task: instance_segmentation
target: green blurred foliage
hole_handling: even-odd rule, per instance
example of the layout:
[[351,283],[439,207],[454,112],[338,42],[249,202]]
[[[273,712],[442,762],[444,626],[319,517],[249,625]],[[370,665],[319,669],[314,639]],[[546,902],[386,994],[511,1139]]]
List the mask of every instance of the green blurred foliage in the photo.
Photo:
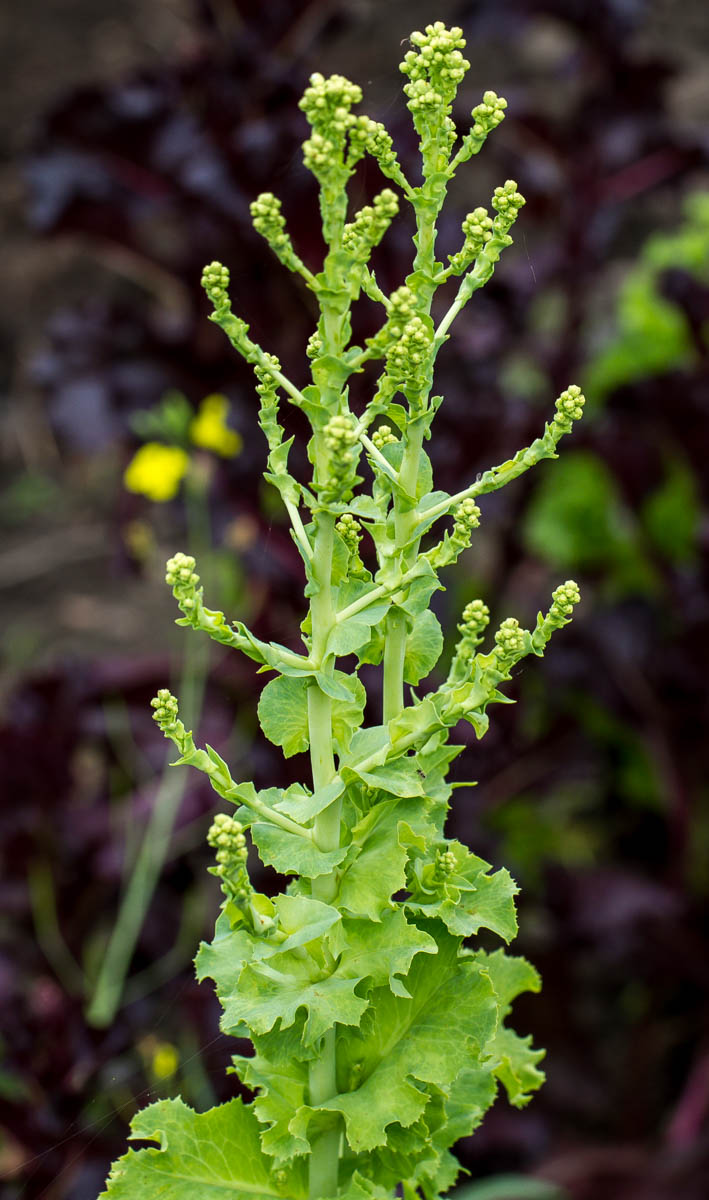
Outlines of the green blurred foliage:
[[[709,193],[693,193],[686,198],[684,208],[685,221],[673,232],[655,234],[647,240],[621,288],[617,308],[617,333],[591,362],[584,377],[584,388],[592,403],[598,403],[616,388],[639,379],[677,369],[692,367],[700,357],[686,317],[673,303],[661,294],[662,273],[672,269],[684,270],[701,282],[709,282]],[[709,330],[704,329],[703,340],[709,347]]]

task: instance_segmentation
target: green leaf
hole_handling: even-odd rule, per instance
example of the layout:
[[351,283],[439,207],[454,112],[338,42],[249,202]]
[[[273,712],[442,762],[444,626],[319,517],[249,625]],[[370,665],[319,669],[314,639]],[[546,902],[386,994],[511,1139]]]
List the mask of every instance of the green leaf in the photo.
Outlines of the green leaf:
[[415,758],[403,757],[365,771],[357,771],[353,768],[343,767],[344,776],[353,775],[369,786],[398,797],[410,797],[424,795],[422,779]]
[[340,623],[336,623],[331,630],[327,643],[327,654],[331,654],[337,657],[352,654],[371,639],[371,626],[363,620],[357,618],[359,614]]
[[503,1016],[509,1012],[513,1001],[517,996],[526,991],[537,993],[541,991],[541,980],[535,968],[524,957],[511,955],[500,949],[488,954],[480,951],[475,958],[484,966],[490,976]]
[[412,629],[407,638],[404,665],[404,681],[414,686],[427,676],[439,660],[443,650],[443,637],[440,624],[434,613],[429,608],[415,615]]
[[343,792],[345,785],[341,778],[336,777],[330,784],[311,793],[298,784],[293,785],[284,791],[275,789],[279,794],[275,800],[268,800],[265,792],[259,793],[260,797],[281,812],[302,824],[309,822],[338,798]]
[[348,698],[334,701],[332,707],[332,730],[335,749],[339,756],[344,754],[349,747],[354,733],[362,723],[367,696],[364,686],[356,675],[349,676],[343,675],[344,685]]
[[506,1089],[509,1101],[513,1106],[521,1108],[529,1102],[532,1093],[543,1084],[545,1077],[536,1064],[544,1057],[545,1051],[532,1049],[530,1036],[523,1038],[502,1025],[502,1019],[510,1010],[513,1000],[524,991],[540,992],[541,982],[536,969],[523,958],[506,954],[502,949],[491,954],[479,953],[474,957],[488,973],[500,1006],[500,1022],[495,1036],[489,1047],[495,1073]]
[[642,507],[642,519],[649,536],[661,554],[670,562],[679,564],[691,562],[695,556],[701,516],[701,510],[696,479],[690,467],[679,459],[668,462],[666,476],[662,484],[646,498]]
[[279,927],[288,937],[278,948],[281,953],[306,944],[320,937],[341,920],[339,912],[334,908],[311,897],[291,895],[285,893],[276,897],[273,902],[279,919]]
[[374,987],[388,985],[394,994],[408,998],[408,993],[398,977],[407,974],[414,956],[419,953],[435,954],[437,950],[436,942],[431,936],[407,921],[402,910],[398,908],[385,912],[379,925],[365,920],[345,919],[331,942],[334,951],[341,955],[338,974],[348,978],[361,980],[367,978]]
[[[234,1063],[240,1078],[253,1091],[259,1090],[253,1105],[256,1116],[263,1127],[261,1134],[263,1152],[281,1161],[288,1161],[295,1156],[310,1153],[310,1142],[306,1137],[295,1135],[289,1128],[295,1112],[305,1103],[308,1080],[308,1069],[306,1064],[293,1059],[275,1064],[271,1057],[257,1051],[252,1058],[235,1056]],[[264,1039],[256,1038],[257,1045]]]
[[285,1029],[294,1023],[301,1008],[307,1013],[303,1030],[303,1042],[306,1047],[314,1047],[325,1032],[336,1024],[358,1026],[368,1002],[356,994],[357,981],[342,977],[336,972],[323,978],[320,971],[314,975],[314,964],[312,960],[287,953],[245,965],[235,995],[219,994],[224,1010],[223,1027],[228,1033],[232,1024],[239,1026],[246,1024],[257,1034],[269,1033],[279,1021],[279,1029]]
[[340,881],[338,897],[341,910],[353,916],[365,917],[379,923],[383,909],[389,909],[391,896],[404,886],[407,853],[398,840],[399,802],[393,801],[378,803],[352,830],[352,844],[348,853],[348,861]]
[[286,875],[301,875],[311,879],[323,875],[330,874],[345,857],[348,851],[346,847],[327,852],[321,851],[312,841],[265,822],[257,822],[251,825],[252,838],[264,864],[272,866],[280,873]]
[[356,1151],[369,1150],[387,1142],[386,1127],[395,1121],[406,1126],[420,1118],[430,1097],[420,1085],[432,1084],[446,1091],[466,1061],[473,1065],[483,1053],[495,1029],[497,1006],[489,979],[471,958],[458,958],[458,941],[438,928],[435,933],[439,953],[435,962],[417,955],[405,982],[411,999],[398,998],[387,988],[375,993],[360,1030],[352,1031],[338,1043],[338,1071],[348,1080],[357,1063],[362,1083],[355,1090],[341,1093],[318,1107],[343,1114],[349,1145]]
[[532,1093],[540,1088],[545,1080],[545,1074],[535,1066],[545,1055],[545,1050],[533,1050],[531,1043],[531,1036],[521,1037],[511,1029],[500,1028],[489,1047],[496,1075],[505,1087],[510,1104],[518,1108],[524,1107],[532,1098]]
[[303,1165],[295,1164],[282,1184],[277,1184],[271,1172],[272,1162],[262,1153],[260,1141],[261,1130],[252,1108],[237,1098],[199,1115],[179,1099],[168,1099],[151,1105],[136,1116],[131,1125],[131,1139],[158,1143],[159,1148],[131,1150],[114,1164],[103,1197],[109,1200],[191,1200],[208,1195],[216,1200],[270,1200],[275,1196],[300,1198],[306,1195],[305,1172]]
[[414,873],[420,876],[424,887],[434,890],[435,896],[426,897],[426,891],[414,893],[407,905],[410,911],[441,919],[452,933],[462,937],[474,935],[482,928],[491,930],[509,943],[517,934],[517,925],[514,898],[519,890],[505,867],[489,875],[490,864],[472,854],[458,841],[448,841],[445,848],[456,855],[459,863],[453,872],[441,878],[433,874],[433,884],[428,878],[434,870],[433,863]]
[[285,758],[307,750],[309,745],[307,690],[306,679],[280,675],[270,681],[263,690],[258,705],[258,717],[264,734],[274,745],[282,746]]
[[[200,983],[209,977],[216,983],[218,997],[222,989],[227,995],[236,991],[241,973],[245,965],[253,956],[254,948],[254,938],[244,929],[232,930],[227,913],[223,911],[217,920],[214,937],[211,943],[202,942],[195,959],[196,977]],[[248,1036],[248,1029],[244,1025],[233,1029],[234,1036]]]

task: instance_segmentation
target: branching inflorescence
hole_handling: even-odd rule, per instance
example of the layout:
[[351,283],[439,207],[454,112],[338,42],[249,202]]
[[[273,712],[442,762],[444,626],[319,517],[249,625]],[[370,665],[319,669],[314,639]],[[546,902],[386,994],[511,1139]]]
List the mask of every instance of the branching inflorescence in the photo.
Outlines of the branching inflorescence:
[[[263,733],[288,756],[310,750],[311,774],[307,783],[262,791],[234,779],[213,748],[199,749],[179,718],[177,700],[165,690],[154,700],[155,718],[187,763],[207,773],[216,792],[237,811],[218,815],[209,832],[224,898],[214,940],[197,954],[198,976],[215,980],[226,1033],[252,1039],[254,1056],[234,1058],[235,1071],[255,1096],[196,1115],[180,1101],[159,1101],[134,1120],[133,1137],[157,1141],[160,1148],[130,1152],[114,1166],[107,1196],[215,1196],[344,1197],[439,1196],[460,1172],[450,1147],[477,1127],[501,1083],[512,1105],[522,1106],[542,1081],[538,1051],[505,1024],[512,1001],[522,990],[539,990],[538,974],[524,959],[476,947],[475,935],[487,929],[507,943],[516,933],[513,880],[443,834],[451,791],[446,772],[462,747],[448,744],[451,730],[464,719],[483,737],[491,703],[508,700],[502,688],[523,656],[541,655],[553,632],[568,623],[579,595],[575,582],[562,583],[531,631],[507,617],[483,648],[491,611],[479,598],[464,607],[448,676],[433,692],[404,694],[429,675],[443,651],[442,630],[429,605],[441,572],[466,550],[483,516],[476,501],[549,457],[582,413],[584,397],[573,385],[558,398],[554,415],[536,440],[453,496],[435,489],[425,446],[441,397],[432,394],[434,363],[455,317],[492,274],[524,201],[513,180],[495,189],[489,210],[477,206],[462,222],[462,243],[445,265],[436,259],[436,227],[449,182],[505,116],[505,101],[488,91],[472,112],[472,128],[459,140],[450,109],[467,64],[461,31],[438,22],[413,36],[401,69],[422,158],[421,183],[406,179],[384,126],[353,111],[361,90],[343,77],[313,75],[300,105],[312,129],[304,146],[305,164],[318,181],[326,255],[320,271],[313,274],[294,250],[277,197],[265,192],[252,205],[253,222],[285,267],[300,275],[317,300],[321,316],[307,347],[311,382],[300,387],[286,377],[277,358],[251,340],[246,322],[232,313],[227,267],[213,261],[202,276],[215,321],[254,369],[268,451],[267,480],[280,492],[303,563],[309,607],[299,652],[265,641],[205,605],[194,559],[178,553],[168,562],[167,579],[187,625],[245,653],[271,675],[257,709]],[[370,259],[404,201],[412,206],[416,223],[413,270],[390,296],[381,292]],[[312,479],[293,477],[278,409],[283,399],[301,409],[310,423]],[[389,184],[366,207],[349,216],[346,186],[363,155],[373,156]],[[289,878],[287,889],[273,899],[254,891],[247,869],[247,834],[263,862]],[[351,344],[351,308],[363,294],[382,307],[382,328],[362,346]],[[363,663],[383,666],[380,723],[363,726],[366,693],[358,669]],[[360,412],[349,407],[348,380],[372,359],[382,363],[374,394]],[[460,280],[445,314],[436,325],[430,313],[435,292],[453,278]]]

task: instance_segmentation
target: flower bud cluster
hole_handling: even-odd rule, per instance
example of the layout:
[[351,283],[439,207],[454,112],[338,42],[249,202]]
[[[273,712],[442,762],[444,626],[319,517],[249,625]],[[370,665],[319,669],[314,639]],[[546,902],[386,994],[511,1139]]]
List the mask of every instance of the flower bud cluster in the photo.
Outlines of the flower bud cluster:
[[475,647],[480,644],[485,630],[489,623],[490,615],[489,607],[480,599],[475,599],[466,605],[462,613],[462,618],[457,627],[461,635],[461,641],[465,641]]
[[386,321],[380,330],[372,337],[367,339],[367,345],[373,354],[386,354],[392,345],[402,337],[405,327],[415,314],[416,298],[412,290],[404,284],[392,292],[389,298]]
[[263,352],[261,362],[254,365],[254,372],[256,379],[255,389],[261,400],[262,406],[266,407],[276,402],[278,388],[278,384],[269,368],[280,371],[281,367],[280,360],[274,355],[268,352]]
[[201,284],[214,307],[218,309],[228,301],[228,291],[230,276],[228,268],[216,260],[204,267],[201,278]]
[[471,114],[474,123],[471,129],[471,133],[475,139],[483,140],[504,120],[507,101],[491,90],[487,90],[483,96],[482,102],[474,107]]
[[485,245],[492,238],[493,223],[486,208],[480,206],[466,216],[462,224],[462,230],[464,237],[464,243],[462,249],[448,258],[454,273],[460,274],[476,259]]
[[495,634],[496,652],[501,665],[508,666],[524,654],[525,647],[525,632],[520,626],[517,618],[507,618]]
[[383,124],[365,115],[356,116],[349,132],[349,139],[350,151],[348,159],[348,165],[352,165],[367,152],[377,161],[384,173],[388,174],[390,168],[398,165],[397,157],[393,147],[393,141]]
[[343,412],[332,416],[324,427],[324,441],[329,453],[329,477],[325,489],[325,498],[341,499],[353,484],[358,455],[353,448],[358,445],[358,440],[351,417]]
[[215,818],[207,834],[207,843],[217,851],[215,856],[217,865],[214,873],[220,876],[224,892],[239,901],[245,901],[253,890],[246,869],[248,851],[241,823],[225,813],[218,813]]
[[580,589],[574,580],[568,580],[556,588],[552,594],[552,602],[547,619],[556,626],[561,627],[568,623],[571,619],[575,605],[580,602]]
[[560,434],[566,434],[570,432],[574,422],[582,417],[585,403],[585,398],[578,385],[571,385],[557,398],[555,406],[556,410],[552,424]]
[[495,232],[506,235],[516,219],[521,208],[526,203],[525,199],[517,189],[517,183],[513,180],[507,180],[504,185],[495,188],[491,204],[498,214],[494,222]]
[[196,563],[194,557],[178,552],[166,562],[165,581],[172,589],[176,599],[182,608],[190,608],[194,606],[194,593],[200,581],[200,577],[195,571]]
[[309,338],[306,347],[306,354],[309,359],[314,360],[322,355],[322,339],[317,329]]
[[154,710],[153,718],[163,732],[168,732],[174,729],[178,720],[178,702],[175,696],[167,689],[160,689],[155,697],[151,701],[151,706]]
[[250,205],[250,210],[255,230],[265,238],[277,254],[282,255],[292,251],[292,244],[289,236],[285,231],[285,219],[282,213],[280,200],[273,194],[269,192],[260,194]]
[[390,189],[385,189],[374,198],[372,205],[364,206],[356,215],[353,221],[345,225],[343,231],[343,248],[352,255],[366,262],[374,246],[378,245],[392,221],[399,213],[399,203],[396,194]]
[[348,513],[344,513],[337,521],[335,527],[338,534],[342,538],[351,554],[358,554],[362,534],[360,524],[354,516]]
[[348,131],[356,125],[358,119],[350,113],[350,108],[362,99],[361,89],[341,75],[334,75],[326,79],[321,73],[314,73],[299,105],[313,129],[313,133],[303,146],[305,164],[319,180],[324,180],[342,166]]
[[350,556],[348,568],[348,574],[353,577],[360,577],[366,575],[366,570],[360,555],[359,549],[362,536],[362,530],[359,521],[351,514],[345,513],[336,521],[335,529],[345,543]]
[[454,526],[452,536],[453,540],[465,546],[469,544],[472,531],[479,527],[481,514],[479,507],[472,498],[468,497],[457,506],[454,513]]
[[405,324],[400,338],[394,343],[387,356],[387,367],[390,378],[404,391],[415,386],[421,379],[423,371],[428,362],[432,346],[432,335],[420,316],[414,316]]
[[456,856],[451,850],[442,851],[438,850],[436,853],[436,858],[435,862],[436,872],[439,876],[445,877],[454,873],[458,867]]
[[447,114],[458,87],[470,65],[461,52],[466,44],[459,27],[447,28],[441,20],[427,26],[424,32],[415,31],[411,34],[410,42],[416,49],[409,51],[400,65],[401,72],[408,76],[409,82],[403,87],[408,99],[408,107],[414,116],[427,114],[435,110]]
[[399,440],[393,432],[390,426],[383,424],[374,431],[371,439],[376,448],[381,451],[387,445],[394,444]]

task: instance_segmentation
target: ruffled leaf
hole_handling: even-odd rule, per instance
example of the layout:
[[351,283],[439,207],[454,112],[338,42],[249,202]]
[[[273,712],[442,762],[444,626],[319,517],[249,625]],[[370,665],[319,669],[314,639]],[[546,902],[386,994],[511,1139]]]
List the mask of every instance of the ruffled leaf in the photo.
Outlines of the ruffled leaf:
[[260,1141],[261,1132],[252,1107],[236,1099],[199,1115],[179,1099],[168,1099],[152,1104],[137,1115],[131,1125],[131,1139],[158,1142],[158,1148],[131,1150],[114,1164],[102,1199],[111,1200],[191,1200],[207,1194],[215,1200],[271,1200],[275,1196],[292,1197],[296,1200],[306,1195],[305,1170],[301,1164],[295,1164],[282,1182],[276,1182],[272,1172],[272,1162],[262,1152]]

